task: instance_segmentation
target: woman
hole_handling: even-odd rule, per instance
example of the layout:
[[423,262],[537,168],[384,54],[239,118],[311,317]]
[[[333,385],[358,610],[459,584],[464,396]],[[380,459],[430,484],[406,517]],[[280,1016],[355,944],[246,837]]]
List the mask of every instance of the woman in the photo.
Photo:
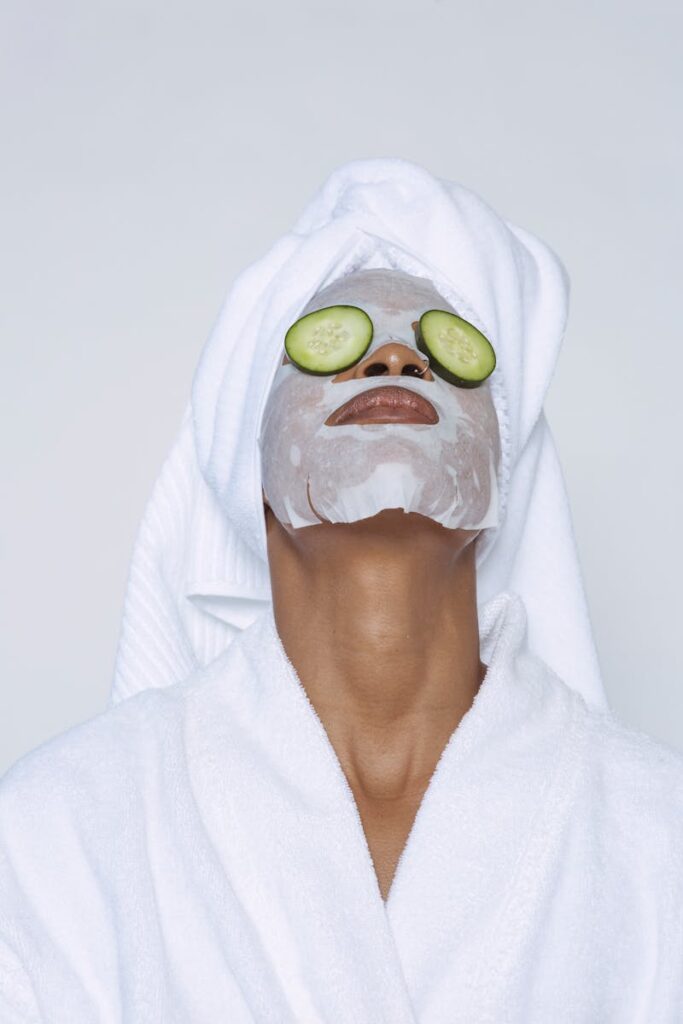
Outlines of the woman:
[[[314,296],[289,334],[301,365],[284,356],[265,406],[261,444],[270,573],[278,634],[337,754],[357,804],[383,899],[387,897],[399,856],[444,746],[474,700],[487,668],[480,660],[474,545],[484,523],[497,522],[500,439],[494,403],[479,365],[476,342],[488,356],[492,350],[457,317],[457,311],[426,280],[394,270],[375,269],[347,274]],[[463,359],[461,372],[474,371],[477,387],[466,387],[444,377],[444,365],[415,347],[421,319],[429,310],[446,313],[436,328]],[[328,374],[307,371],[307,356],[334,367]]]
[[539,239],[503,220],[473,193],[400,159],[345,164],[331,175],[290,232],[235,282],[194,376],[191,403],[145,513],[132,563],[110,709],[21,758],[0,785],[0,1020],[95,1021],[675,1022],[683,1017],[682,757],[618,721],[607,707],[589,623],[562,476],[542,406],[565,329],[568,281],[559,260]]

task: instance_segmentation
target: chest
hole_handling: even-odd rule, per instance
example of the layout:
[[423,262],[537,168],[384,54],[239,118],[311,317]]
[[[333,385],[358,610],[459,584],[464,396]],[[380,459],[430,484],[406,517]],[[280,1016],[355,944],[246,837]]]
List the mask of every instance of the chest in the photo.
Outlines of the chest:
[[426,785],[423,790],[410,796],[397,799],[369,799],[357,790],[354,795],[382,897],[386,902],[399,860],[405,848],[425,791]]

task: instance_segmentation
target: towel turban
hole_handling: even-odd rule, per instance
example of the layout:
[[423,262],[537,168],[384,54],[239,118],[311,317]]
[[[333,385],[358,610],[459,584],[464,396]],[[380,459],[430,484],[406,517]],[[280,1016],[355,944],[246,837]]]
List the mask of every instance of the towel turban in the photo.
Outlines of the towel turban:
[[593,706],[608,707],[590,621],[564,478],[543,404],[556,365],[567,322],[570,285],[567,271],[546,242],[500,216],[470,188],[435,176],[416,163],[398,158],[352,160],[334,169],[313,196],[291,229],[234,280],[199,360],[179,430],[154,485],[137,534],[129,572],[110,700],[113,704],[147,688],[169,686],[216,658],[271,599],[257,438],[265,400],[282,355],[284,334],[308,301],[321,287],[354,270],[385,267],[429,278],[444,297],[489,338],[497,354],[497,366],[489,381],[499,423],[502,449],[498,483],[501,506],[500,525],[483,530],[476,545],[478,607],[501,590],[517,592],[527,611],[527,646]]

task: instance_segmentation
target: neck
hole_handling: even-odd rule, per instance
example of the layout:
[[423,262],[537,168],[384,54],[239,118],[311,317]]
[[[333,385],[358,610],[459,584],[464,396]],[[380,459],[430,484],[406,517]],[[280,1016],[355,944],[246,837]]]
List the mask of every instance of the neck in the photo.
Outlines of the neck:
[[474,700],[487,668],[480,660],[476,592],[475,541],[479,531],[449,530],[422,516],[391,509],[354,524],[326,524],[295,530],[283,527],[266,508],[268,544],[275,621],[283,646],[327,733],[351,785],[373,800],[400,799],[423,790],[447,741]]

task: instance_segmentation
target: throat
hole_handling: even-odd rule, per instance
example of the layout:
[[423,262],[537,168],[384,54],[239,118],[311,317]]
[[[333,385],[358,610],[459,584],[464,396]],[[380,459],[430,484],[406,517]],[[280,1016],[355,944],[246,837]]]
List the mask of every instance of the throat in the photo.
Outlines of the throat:
[[[419,716],[394,733],[361,730],[351,737],[344,730],[341,719],[328,720],[326,730],[353,797],[365,837],[382,899],[387,901],[398,865],[408,846],[418,813],[437,782],[437,769],[463,718],[470,708],[473,700],[468,699],[464,704],[441,712],[428,728]],[[488,666],[481,662],[477,689],[483,682]]]

